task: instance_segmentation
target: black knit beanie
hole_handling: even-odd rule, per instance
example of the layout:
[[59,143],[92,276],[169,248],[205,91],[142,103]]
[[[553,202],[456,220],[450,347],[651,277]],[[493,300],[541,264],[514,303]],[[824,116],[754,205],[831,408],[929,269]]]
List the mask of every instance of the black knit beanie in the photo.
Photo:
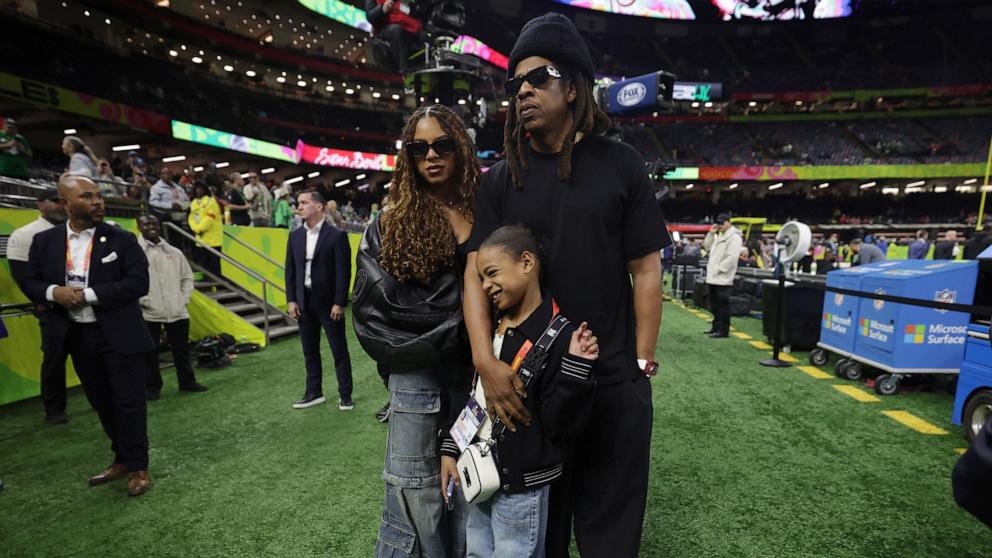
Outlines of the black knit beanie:
[[567,64],[576,69],[593,82],[595,71],[593,61],[588,47],[571,20],[564,15],[551,12],[528,21],[522,29],[509,57],[508,76],[512,77],[518,63],[525,58],[532,56],[541,56],[556,62]]

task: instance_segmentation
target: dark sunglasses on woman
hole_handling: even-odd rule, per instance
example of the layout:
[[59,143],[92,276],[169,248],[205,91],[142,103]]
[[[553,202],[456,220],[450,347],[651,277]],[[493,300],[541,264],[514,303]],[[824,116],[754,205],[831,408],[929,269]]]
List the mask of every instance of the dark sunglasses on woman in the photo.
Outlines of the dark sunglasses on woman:
[[534,87],[541,87],[552,78],[561,79],[562,75],[558,68],[548,65],[538,67],[523,75],[512,78],[506,81],[505,88],[507,95],[511,96],[516,96],[525,81],[529,83]]
[[409,156],[414,159],[421,159],[426,157],[432,148],[438,157],[445,157],[455,152],[457,147],[454,139],[448,138],[440,138],[431,143],[421,140],[416,140],[406,143],[405,147]]

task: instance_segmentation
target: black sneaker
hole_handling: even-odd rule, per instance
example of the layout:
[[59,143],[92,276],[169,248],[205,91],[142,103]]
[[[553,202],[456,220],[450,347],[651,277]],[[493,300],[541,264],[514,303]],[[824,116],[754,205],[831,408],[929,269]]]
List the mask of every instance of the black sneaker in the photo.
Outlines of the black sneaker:
[[45,420],[47,424],[53,425],[57,425],[64,424],[68,422],[67,416],[63,413],[53,413],[46,416]]
[[184,386],[179,388],[179,391],[184,392],[204,392],[209,389],[205,386],[199,383],[195,383],[189,386]]
[[292,405],[294,409],[302,409],[310,407],[316,405],[321,404],[325,402],[324,396],[316,394],[309,394],[305,395],[303,399],[297,402]]
[[387,402],[380,410],[375,413],[375,416],[378,422],[382,423],[386,423],[389,421],[390,411],[390,404]]
[[354,407],[354,402],[349,398],[347,399],[339,399],[339,410],[344,411],[351,411]]

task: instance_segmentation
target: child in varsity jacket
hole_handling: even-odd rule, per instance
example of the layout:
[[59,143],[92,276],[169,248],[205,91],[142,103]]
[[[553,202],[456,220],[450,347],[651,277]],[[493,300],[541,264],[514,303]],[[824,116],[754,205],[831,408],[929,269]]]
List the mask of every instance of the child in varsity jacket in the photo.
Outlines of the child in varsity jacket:
[[[586,420],[593,400],[594,382],[591,372],[599,351],[597,340],[584,322],[577,328],[566,321],[548,351],[544,367],[528,383],[524,403],[532,418],[530,425],[516,425],[515,431],[498,424],[494,427],[488,413],[479,428],[474,440],[494,439],[496,464],[499,472],[501,488],[489,501],[469,505],[466,540],[468,556],[543,556],[550,483],[562,476],[564,463],[570,452],[576,436]],[[516,369],[529,343],[536,345],[559,311],[552,295],[540,287],[540,246],[529,230],[521,226],[504,226],[493,233],[479,248],[477,266],[484,289],[498,310],[493,346],[496,356]],[[449,432],[442,443],[441,488],[446,500],[449,477],[458,483],[456,462],[461,451]],[[488,409],[481,383],[476,377],[472,394],[482,409]]]

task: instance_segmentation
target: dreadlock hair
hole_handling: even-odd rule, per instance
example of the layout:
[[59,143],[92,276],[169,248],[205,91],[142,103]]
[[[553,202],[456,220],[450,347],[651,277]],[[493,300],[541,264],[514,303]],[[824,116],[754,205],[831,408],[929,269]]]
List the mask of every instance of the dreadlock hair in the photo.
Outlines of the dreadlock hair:
[[[565,139],[559,156],[558,179],[565,182],[571,178],[571,157],[577,133],[604,133],[611,125],[610,119],[597,104],[594,97],[592,83],[584,74],[568,66],[555,64],[563,76],[559,81],[559,87],[566,91],[569,84],[575,86],[576,96],[571,105],[572,127]],[[521,171],[528,169],[524,147],[526,139],[526,130],[518,119],[516,109],[517,99],[515,95],[510,99],[504,131],[504,147],[513,183],[517,188],[521,188]]]
[[[442,203],[427,193],[431,187],[417,170],[416,161],[410,158],[405,148],[400,147],[390,190],[390,205],[382,214],[382,248],[379,262],[382,269],[400,281],[416,280],[428,284],[437,271],[454,263],[456,240]],[[470,222],[474,221],[474,198],[481,176],[481,171],[473,142],[469,136],[461,119],[450,109],[440,104],[418,108],[408,120],[402,131],[401,145],[413,141],[417,125],[421,119],[430,117],[436,120],[447,136],[455,140],[457,148],[454,154],[456,171],[460,172],[458,189],[458,208]]]

